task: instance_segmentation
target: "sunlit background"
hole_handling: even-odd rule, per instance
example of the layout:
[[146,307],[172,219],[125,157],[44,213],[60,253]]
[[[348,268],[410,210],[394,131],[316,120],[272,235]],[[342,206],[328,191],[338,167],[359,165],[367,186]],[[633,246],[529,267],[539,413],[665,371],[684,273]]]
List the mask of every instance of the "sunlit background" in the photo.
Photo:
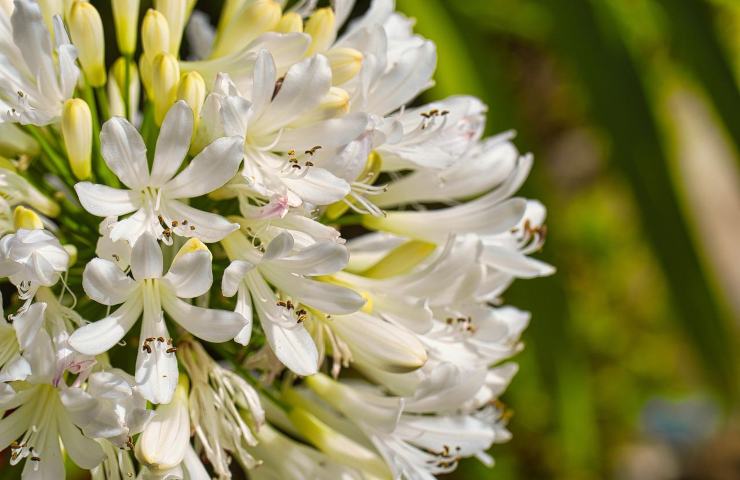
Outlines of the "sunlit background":
[[537,163],[524,193],[543,200],[549,209],[548,240],[541,255],[559,269],[555,277],[515,284],[504,300],[531,310],[534,316],[525,337],[526,351],[518,357],[521,369],[503,400],[511,410],[512,442],[492,449],[497,463],[491,471],[474,462],[463,464],[453,479],[740,479],[740,425],[736,400],[739,382],[736,346],[740,316],[740,92],[740,2],[733,0],[465,0],[398,0],[399,9],[416,18],[418,31],[438,43],[439,61],[436,87],[426,94],[427,100],[460,93],[479,95],[489,106],[488,134],[515,129],[520,149],[533,152]]
[[[740,0],[397,0],[399,9],[417,20],[417,31],[438,43],[439,61],[435,87],[425,94],[424,102],[454,94],[476,94],[489,105],[487,134],[516,130],[519,149],[533,152],[537,163],[523,193],[542,200],[549,208],[548,239],[541,256],[559,269],[554,277],[517,283],[506,295],[505,301],[533,311],[533,319],[524,337],[526,348],[517,358],[521,369],[503,400],[510,412],[513,440],[492,450],[497,465],[490,470],[472,460],[464,464],[450,479],[502,479],[732,480],[740,478],[740,414],[736,400],[739,386],[737,344],[740,309],[740,116]],[[113,33],[108,0],[95,0],[109,34]],[[216,15],[221,1],[199,0],[197,7]],[[18,477],[20,469],[2,469],[0,479]],[[358,13],[369,4],[358,0]],[[142,13],[151,2],[142,1]]]

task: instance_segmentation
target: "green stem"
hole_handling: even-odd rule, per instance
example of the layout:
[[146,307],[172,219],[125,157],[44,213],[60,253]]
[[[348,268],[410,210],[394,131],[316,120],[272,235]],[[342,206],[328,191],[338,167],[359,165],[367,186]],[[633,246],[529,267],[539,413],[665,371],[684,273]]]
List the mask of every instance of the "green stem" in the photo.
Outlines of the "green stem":
[[98,105],[100,109],[101,119],[104,121],[110,118],[109,103],[107,93],[104,87],[96,87],[94,90]]
[[41,148],[43,154],[39,157],[46,168],[51,172],[55,174],[63,180],[69,185],[74,185],[75,182],[69,169],[68,162],[58,154],[54,148],[49,143],[39,130],[39,128],[34,126],[29,125],[24,128],[26,132],[34,138]]

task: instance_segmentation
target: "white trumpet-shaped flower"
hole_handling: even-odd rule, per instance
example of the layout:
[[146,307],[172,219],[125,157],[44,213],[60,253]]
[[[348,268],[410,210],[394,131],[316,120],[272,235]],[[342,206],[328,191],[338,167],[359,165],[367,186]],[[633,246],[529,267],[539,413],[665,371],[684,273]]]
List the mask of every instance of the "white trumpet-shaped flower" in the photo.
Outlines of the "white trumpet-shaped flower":
[[16,122],[26,125],[45,125],[59,120],[65,100],[72,97],[80,71],[75,63],[77,56],[76,49],[70,42],[60,16],[55,16],[53,20],[56,49],[52,49],[51,36],[44,23],[43,17],[38,3],[30,0],[15,0],[11,16],[0,8],[0,55],[3,59],[0,65],[0,117],[7,122]]
[[18,289],[21,298],[26,299],[32,298],[40,287],[53,285],[59,280],[61,273],[67,270],[69,259],[69,254],[61,245],[56,237],[48,231],[41,229],[30,230],[22,229],[12,234],[5,235],[0,241],[0,276],[9,277],[11,281]]
[[177,382],[177,363],[174,346],[164,319],[164,312],[182,327],[197,337],[213,342],[223,342],[233,339],[245,325],[245,319],[238,313],[195,306],[183,300],[203,295],[212,285],[211,254],[199,240],[192,239],[179,251],[167,273],[163,276],[163,255],[157,239],[145,232],[134,246],[131,259],[131,271],[133,278],[126,275],[111,261],[98,258],[89,262],[83,274],[83,287],[90,298],[105,305],[121,305],[110,316],[82,327],[73,333],[69,341],[74,349],[88,355],[99,355],[117,344],[143,314],[139,348],[136,365],[136,380],[144,397],[154,403],[169,403]]
[[190,107],[183,101],[178,101],[167,113],[158,138],[151,173],[148,168],[145,143],[136,128],[123,118],[117,117],[105,123],[101,132],[102,153],[107,165],[129,189],[125,190],[86,182],[76,184],[75,189],[84,208],[92,214],[103,217],[133,214],[117,222],[110,231],[111,240],[127,239],[132,245],[145,232],[170,243],[172,235],[198,238],[205,242],[216,242],[238,227],[218,215],[193,208],[182,201],[207,194],[223,185],[235,175],[241,160],[241,139],[237,137],[219,138],[209,145],[193,159],[182,171],[178,171],[189,150],[194,118]]

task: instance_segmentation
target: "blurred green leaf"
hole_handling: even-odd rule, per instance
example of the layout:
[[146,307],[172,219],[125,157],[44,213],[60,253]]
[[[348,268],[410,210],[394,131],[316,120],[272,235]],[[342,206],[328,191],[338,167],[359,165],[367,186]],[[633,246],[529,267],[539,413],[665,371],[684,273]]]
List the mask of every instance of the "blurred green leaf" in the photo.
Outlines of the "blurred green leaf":
[[613,34],[616,29],[613,18],[605,11],[596,11],[590,0],[540,0],[550,10],[554,23],[551,33],[554,47],[585,89],[590,102],[590,114],[610,138],[613,163],[629,181],[641,211],[642,227],[665,274],[676,308],[678,322],[703,365],[706,376],[728,406],[735,397],[737,377],[732,333],[716,302],[691,239],[690,230],[680,209],[676,191],[671,182],[667,159],[655,119],[639,75],[621,39]]
[[713,24],[710,9],[706,2],[699,0],[673,0],[661,3],[669,21],[667,22],[676,57],[683,61],[684,65],[704,88],[708,97],[712,102],[735,145],[736,151],[740,153],[740,91],[728,59]]

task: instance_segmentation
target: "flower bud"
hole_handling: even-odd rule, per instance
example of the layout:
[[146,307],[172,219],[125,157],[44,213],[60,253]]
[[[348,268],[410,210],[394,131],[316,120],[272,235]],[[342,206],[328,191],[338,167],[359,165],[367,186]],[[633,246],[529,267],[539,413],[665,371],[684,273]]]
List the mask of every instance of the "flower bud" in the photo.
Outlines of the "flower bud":
[[218,33],[212,52],[212,58],[220,57],[241,49],[258,36],[263,33],[274,29],[280,23],[282,8],[275,0],[256,0],[241,8],[236,14],[230,23],[224,26],[223,30]]
[[170,29],[167,20],[163,14],[158,11],[153,9],[149,9],[144,18],[142,25],[142,43],[145,56],[151,61],[157,54],[169,51],[170,37]]
[[152,66],[152,86],[153,100],[155,107],[155,121],[157,125],[161,125],[167,112],[176,99],[179,79],[180,75],[178,62],[173,55],[165,53],[161,53],[154,58]]
[[286,415],[299,433],[318,449],[337,462],[352,466],[370,474],[374,478],[390,478],[390,473],[386,464],[378,455],[346,436],[334,430],[315,416],[298,406],[293,406]]
[[0,155],[11,157],[16,157],[21,154],[27,154],[31,156],[35,156],[39,153],[40,148],[36,140],[15,124],[4,122],[0,124]]
[[173,263],[177,260],[184,255],[195,252],[202,251],[207,251],[210,255],[210,251],[204,243],[196,238],[190,238],[179,250],[173,259]]
[[276,32],[285,33],[303,32],[303,23],[302,19],[300,15],[294,12],[288,12],[283,15],[275,29]]
[[112,0],[112,7],[119,49],[123,55],[132,55],[136,49],[138,20],[139,14],[140,0]]
[[197,124],[206,95],[206,86],[203,78],[197,71],[192,71],[183,75],[178,88],[177,99],[185,101],[190,107],[193,113],[195,122],[194,129],[197,129]]
[[18,206],[14,209],[13,216],[13,225],[15,230],[25,229],[26,230],[40,230],[44,228],[42,220],[34,211],[22,206]]
[[184,28],[187,21],[188,13],[188,5],[186,1],[182,0],[156,0],[155,5],[157,10],[165,17],[168,24],[170,33],[169,38],[168,51],[176,57],[178,56]]
[[311,36],[311,43],[304,55],[309,56],[328,50],[336,38],[335,21],[335,15],[331,8],[327,7],[316,10],[307,21],[303,31]]
[[99,13],[92,4],[77,0],[72,6],[68,21],[71,38],[78,51],[78,57],[88,82],[94,87],[102,86],[106,80],[105,55],[105,42],[102,23]]
[[352,79],[359,73],[362,66],[363,54],[358,50],[351,48],[333,48],[326,53],[332,72],[332,81],[333,85],[340,85]]
[[77,179],[82,180],[89,178],[91,173],[92,131],[92,121],[91,112],[87,103],[79,98],[67,99],[64,104],[61,124],[63,137],[65,146],[72,171]]
[[190,422],[188,408],[188,397],[189,383],[186,376],[180,374],[178,385],[170,403],[160,405],[154,415],[141,434],[136,445],[135,452],[137,459],[144,465],[154,472],[159,472],[177,467],[182,461],[189,445],[190,429]]
[[125,116],[126,112],[123,92],[127,74],[126,69],[126,62],[128,62],[129,116],[129,120],[133,121],[137,113],[141,89],[141,85],[138,70],[134,62],[123,57],[119,57],[112,66],[109,73],[113,80],[107,83],[111,111],[111,115],[118,116]]

